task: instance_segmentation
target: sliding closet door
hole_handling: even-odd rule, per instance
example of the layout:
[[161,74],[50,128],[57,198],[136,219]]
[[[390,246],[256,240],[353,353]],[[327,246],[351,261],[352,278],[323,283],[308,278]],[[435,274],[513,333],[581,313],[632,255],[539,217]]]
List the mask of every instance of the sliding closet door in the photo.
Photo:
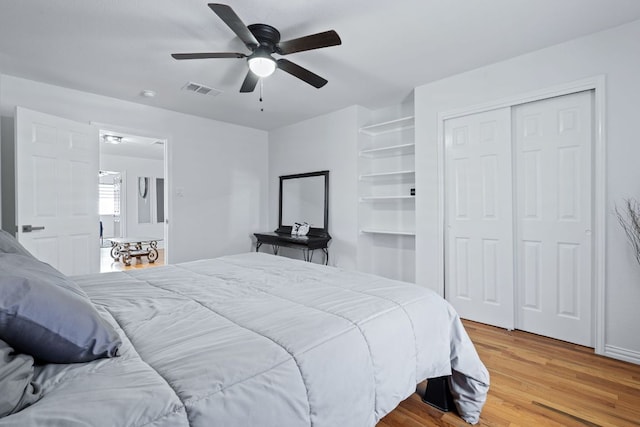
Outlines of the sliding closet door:
[[447,120],[444,127],[445,145],[445,207],[446,211],[445,292],[446,299],[455,307],[461,317],[510,329],[514,328],[513,220],[511,130],[511,108],[505,108]]
[[523,330],[588,346],[593,346],[591,329],[592,295],[591,235],[592,223],[591,211],[592,201],[592,93],[587,91],[526,104],[514,107],[516,166],[516,215],[518,298],[518,311],[517,328]]

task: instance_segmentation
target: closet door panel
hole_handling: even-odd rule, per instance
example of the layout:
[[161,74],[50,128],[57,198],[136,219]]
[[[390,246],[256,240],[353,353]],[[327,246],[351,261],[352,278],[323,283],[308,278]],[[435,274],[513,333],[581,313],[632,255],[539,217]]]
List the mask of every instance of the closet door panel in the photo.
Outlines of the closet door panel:
[[518,317],[516,328],[587,346],[592,346],[591,317],[592,274],[591,257],[592,243],[591,239],[592,149],[592,93],[588,91],[525,104],[514,107],[516,191],[516,221],[518,296]]
[[513,284],[512,186],[511,153],[511,113],[509,108],[504,108],[445,121],[446,250],[445,255],[445,296],[462,317],[511,329],[514,327]]

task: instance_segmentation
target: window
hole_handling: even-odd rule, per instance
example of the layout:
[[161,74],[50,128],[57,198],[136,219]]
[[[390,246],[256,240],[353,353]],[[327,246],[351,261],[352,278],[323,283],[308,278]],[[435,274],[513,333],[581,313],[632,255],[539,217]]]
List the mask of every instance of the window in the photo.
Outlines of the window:
[[99,183],[99,215],[115,215],[119,214],[120,207],[119,192],[117,186],[113,183]]

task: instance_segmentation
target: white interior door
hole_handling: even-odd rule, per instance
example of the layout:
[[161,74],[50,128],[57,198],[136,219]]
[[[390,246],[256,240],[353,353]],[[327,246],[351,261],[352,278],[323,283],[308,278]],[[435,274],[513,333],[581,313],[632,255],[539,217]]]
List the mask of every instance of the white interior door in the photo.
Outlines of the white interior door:
[[592,298],[592,238],[591,234],[592,178],[592,92],[587,91],[525,104],[514,107],[517,184],[517,266],[519,287],[517,328],[527,331],[593,347],[591,328]]
[[514,325],[513,219],[511,137],[511,108],[505,108],[457,118],[445,121],[444,130],[445,143],[446,233],[445,270],[445,296],[463,318],[512,329]]
[[97,130],[88,125],[18,107],[16,111],[16,215],[18,227],[18,240],[37,257],[68,275],[93,273],[99,271],[98,162],[99,157],[98,134]]

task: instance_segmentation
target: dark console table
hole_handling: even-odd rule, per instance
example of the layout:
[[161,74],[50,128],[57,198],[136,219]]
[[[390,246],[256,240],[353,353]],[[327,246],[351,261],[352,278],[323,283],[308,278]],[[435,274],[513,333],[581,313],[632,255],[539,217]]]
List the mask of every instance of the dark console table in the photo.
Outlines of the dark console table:
[[325,255],[325,260],[324,264],[328,265],[329,256],[328,249],[328,242],[332,239],[328,234],[320,236],[313,235],[301,236],[297,236],[282,232],[274,232],[254,233],[257,240],[256,247],[256,252],[258,252],[262,244],[268,244],[272,246],[273,252],[277,256],[280,247],[289,247],[301,249],[303,253],[304,260],[308,262],[312,261],[313,254],[316,249],[321,249]]

